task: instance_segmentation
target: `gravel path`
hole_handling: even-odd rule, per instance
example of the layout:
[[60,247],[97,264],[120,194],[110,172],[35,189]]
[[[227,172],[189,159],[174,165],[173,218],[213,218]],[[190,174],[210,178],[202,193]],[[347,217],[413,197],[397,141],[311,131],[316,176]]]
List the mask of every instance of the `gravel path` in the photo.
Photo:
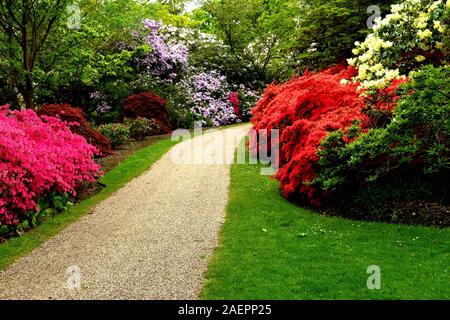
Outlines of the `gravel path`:
[[[187,147],[193,141],[194,151],[197,155],[203,150],[222,146],[226,156],[233,156],[235,143],[244,136],[248,126],[241,126],[208,134],[204,137],[180,143],[143,175],[135,179],[96,207],[92,214],[73,224],[27,256],[19,260],[0,274],[0,299],[196,299],[201,289],[208,261],[218,243],[218,232],[224,220],[228,194],[230,165],[226,164],[215,165],[174,164],[173,154],[186,154]],[[237,136],[235,141],[222,140],[224,134]],[[74,288],[79,277],[81,285],[81,290]]]

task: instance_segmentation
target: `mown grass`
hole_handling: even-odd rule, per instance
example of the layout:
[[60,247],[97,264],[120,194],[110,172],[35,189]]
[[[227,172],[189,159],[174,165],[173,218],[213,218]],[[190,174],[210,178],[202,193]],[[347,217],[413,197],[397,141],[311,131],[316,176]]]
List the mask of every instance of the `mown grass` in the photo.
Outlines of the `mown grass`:
[[144,148],[131,155],[103,177],[100,181],[107,186],[98,194],[72,207],[67,211],[62,214],[56,215],[46,221],[35,229],[19,238],[13,238],[4,243],[0,244],[0,270],[1,270],[28,253],[53,236],[91,211],[94,206],[107,198],[131,180],[149,169],[151,165],[161,158],[177,142],[173,142],[169,138]]
[[[326,217],[291,204],[281,197],[277,182],[265,176],[260,176],[260,166],[232,165],[230,195],[226,222],[221,232],[221,243],[210,263],[206,281],[201,297],[205,299],[405,299],[450,299],[450,230],[417,226],[395,225],[354,221],[341,218]],[[367,268],[372,265],[381,267],[381,290],[368,290],[367,285]]]

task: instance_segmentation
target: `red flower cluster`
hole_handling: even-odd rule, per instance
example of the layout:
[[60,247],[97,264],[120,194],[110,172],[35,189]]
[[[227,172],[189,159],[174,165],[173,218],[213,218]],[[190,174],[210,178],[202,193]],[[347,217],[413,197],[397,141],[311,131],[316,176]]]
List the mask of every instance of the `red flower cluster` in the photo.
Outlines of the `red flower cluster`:
[[233,107],[234,109],[234,113],[239,117],[241,117],[240,106],[239,94],[236,92],[232,92],[229,97],[229,101]]
[[1,106],[0,112],[0,225],[16,225],[25,213],[37,210],[36,205],[38,200],[52,192],[75,194],[75,187],[84,181],[94,181],[97,176],[101,174],[99,165],[95,164],[92,157],[99,151],[93,146],[89,145],[82,136],[72,133],[68,124],[55,117],[39,116],[33,111],[10,111],[8,106]]
[[399,97],[397,92],[400,86],[401,85],[408,82],[408,79],[404,78],[394,79],[389,85],[384,88],[380,89],[376,89],[373,93],[369,94],[365,102],[370,109],[374,110],[379,111],[389,115],[391,115],[393,110],[397,104]]
[[[356,69],[339,66],[314,74],[307,71],[302,77],[295,77],[287,83],[278,86],[273,84],[267,88],[263,97],[252,111],[254,128],[257,132],[266,128],[270,134],[271,129],[280,129],[280,168],[275,177],[280,181],[283,194],[287,197],[301,196],[314,206],[320,205],[320,199],[317,188],[310,183],[317,177],[315,169],[318,161],[317,152],[321,142],[329,133],[338,129],[345,129],[351,126],[357,119],[363,129],[368,126],[368,118],[363,112],[364,102],[357,89],[358,83],[341,84],[342,80],[349,80],[357,74]],[[255,140],[250,143],[250,150],[254,153],[258,146]]]

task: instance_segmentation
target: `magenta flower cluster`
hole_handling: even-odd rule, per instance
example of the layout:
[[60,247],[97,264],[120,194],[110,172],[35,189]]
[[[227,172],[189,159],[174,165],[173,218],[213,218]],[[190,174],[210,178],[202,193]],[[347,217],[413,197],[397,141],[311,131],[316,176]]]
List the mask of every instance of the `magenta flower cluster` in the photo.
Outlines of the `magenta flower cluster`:
[[88,144],[84,138],[71,132],[69,125],[56,118],[50,117],[39,117],[33,110],[19,111],[11,111],[8,106],[1,106],[0,111],[0,225],[16,225],[26,213],[37,210],[37,201],[52,192],[75,194],[75,188],[84,181],[92,182],[101,174],[100,167],[93,161],[93,156],[98,152],[96,148]]

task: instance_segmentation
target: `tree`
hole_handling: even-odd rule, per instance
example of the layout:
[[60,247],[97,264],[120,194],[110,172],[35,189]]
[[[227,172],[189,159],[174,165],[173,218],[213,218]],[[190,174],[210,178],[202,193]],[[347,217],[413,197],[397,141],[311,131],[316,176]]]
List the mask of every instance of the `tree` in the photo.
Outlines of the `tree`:
[[345,61],[346,58],[350,58],[355,41],[362,41],[370,31],[367,25],[368,20],[374,12],[369,8],[376,4],[380,9],[379,15],[389,12],[390,6],[399,0],[310,0],[298,0],[297,2],[301,13],[297,18],[297,27],[293,30],[296,34],[295,38],[288,49],[292,52],[293,59],[292,65],[301,69],[321,69],[333,64]]
[[240,81],[250,81],[254,80],[271,81],[275,78],[279,78],[284,68],[280,68],[285,58],[280,50],[290,30],[296,28],[290,10],[294,9],[290,0],[250,0],[246,1],[234,0],[208,0],[202,9],[210,15],[211,31],[220,37],[229,48],[231,54],[235,60],[232,66],[236,69],[235,73],[239,74],[238,69],[247,70],[249,75]]
[[[0,0],[0,86],[2,102],[15,103],[14,88],[25,98],[27,107],[33,108],[36,104],[45,103],[68,102],[64,99],[71,100],[71,93],[83,101],[85,94],[80,94],[80,89],[98,84],[104,76],[117,76],[126,72],[127,53],[116,46],[121,44],[128,45],[132,39],[132,32],[141,27],[143,18],[158,16],[159,19],[167,5],[126,0],[78,0],[75,5],[70,0],[23,0],[19,3],[13,0]],[[33,42],[33,35],[37,36]],[[21,40],[28,39],[27,43]]]
[[168,13],[174,15],[182,15],[184,11],[187,0],[159,0],[156,2],[162,5],[166,5]]
[[0,54],[4,60],[0,61],[0,68],[7,76],[9,81],[22,95],[28,108],[34,108],[33,96],[34,88],[33,75],[39,58],[45,48],[45,45],[49,37],[60,22],[61,17],[66,13],[67,0],[0,0],[0,28],[2,32],[0,35]]
[[222,37],[226,44],[229,46],[232,53],[242,52],[251,41],[255,38],[258,24],[258,18],[262,15],[264,8],[264,0],[249,0],[245,1],[235,0],[210,0],[205,4],[204,9],[214,18],[214,26],[213,31]]
[[203,8],[212,18],[212,32],[220,36],[231,49],[232,54],[244,61],[243,65],[251,65],[259,78],[264,74],[267,80],[282,77],[288,77],[292,71],[311,69],[321,69],[345,60],[350,57],[355,41],[362,41],[371,30],[367,27],[367,21],[374,13],[370,6],[378,4],[381,14],[388,12],[390,4],[394,4],[400,0],[250,0],[246,1],[234,0],[207,0]]

